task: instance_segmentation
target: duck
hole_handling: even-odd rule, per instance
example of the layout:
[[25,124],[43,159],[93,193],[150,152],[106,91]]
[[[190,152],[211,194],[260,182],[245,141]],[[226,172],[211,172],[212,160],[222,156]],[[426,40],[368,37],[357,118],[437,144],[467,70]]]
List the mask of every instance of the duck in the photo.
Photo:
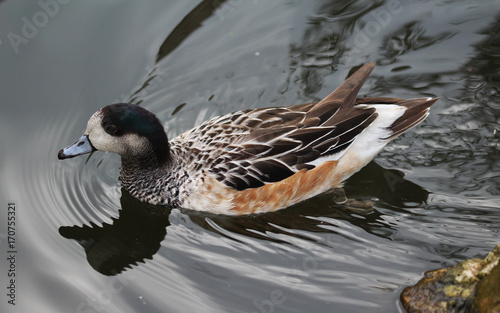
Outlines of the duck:
[[361,88],[375,66],[374,62],[362,66],[334,91],[321,101],[303,104],[242,110],[213,118],[169,141],[162,123],[155,114],[136,104],[119,103],[105,106],[91,116],[84,133],[77,142],[59,151],[58,158],[62,160],[93,152],[97,150],[119,154],[121,158],[120,180],[123,187],[134,197],[141,201],[157,205],[181,208],[218,214],[237,215],[271,212],[286,208],[321,194],[342,190],[343,182],[366,165],[392,140],[423,121],[429,115],[429,109],[439,98],[424,97],[406,100],[386,97],[357,97]]

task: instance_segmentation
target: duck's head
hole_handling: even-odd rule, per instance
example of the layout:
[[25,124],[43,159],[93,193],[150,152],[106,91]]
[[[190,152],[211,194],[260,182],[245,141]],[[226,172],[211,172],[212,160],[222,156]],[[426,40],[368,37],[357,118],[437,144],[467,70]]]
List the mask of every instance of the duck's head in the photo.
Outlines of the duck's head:
[[106,106],[101,109],[92,115],[88,122],[87,127],[85,132],[79,140],[73,144],[59,151],[58,156],[59,159],[65,159],[89,153],[97,150],[116,153],[122,157],[122,160],[137,160],[150,162],[158,164],[166,162],[169,157],[169,151],[168,140],[163,127],[158,119],[154,114],[143,108],[137,105],[131,104],[120,103]]

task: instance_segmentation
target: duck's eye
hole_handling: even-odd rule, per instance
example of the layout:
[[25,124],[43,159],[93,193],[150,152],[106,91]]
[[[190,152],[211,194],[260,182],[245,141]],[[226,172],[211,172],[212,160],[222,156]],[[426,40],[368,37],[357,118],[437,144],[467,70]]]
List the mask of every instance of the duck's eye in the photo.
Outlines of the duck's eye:
[[104,129],[108,134],[112,135],[116,134],[118,130],[116,126],[112,124],[106,124],[108,125],[104,125]]

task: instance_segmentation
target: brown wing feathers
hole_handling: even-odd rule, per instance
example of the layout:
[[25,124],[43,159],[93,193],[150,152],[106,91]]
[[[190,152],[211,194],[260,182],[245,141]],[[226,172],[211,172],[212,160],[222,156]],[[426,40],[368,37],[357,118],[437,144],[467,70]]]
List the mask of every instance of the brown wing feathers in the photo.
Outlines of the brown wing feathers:
[[325,112],[331,112],[333,106],[342,109],[348,109],[354,106],[357,94],[375,66],[374,62],[371,63],[366,64],[353,74],[339,87],[333,92],[314,106],[307,114],[308,117],[321,115]]
[[216,174],[218,180],[238,190],[259,187],[267,183],[279,181],[289,177],[301,169],[312,169],[316,166],[307,164],[320,157],[332,155],[347,149],[357,136],[377,118],[376,108],[356,107],[357,104],[396,104],[408,107],[405,113],[389,127],[394,132],[388,139],[392,139],[420,122],[427,116],[429,107],[438,99],[418,99],[404,100],[396,98],[369,97],[365,98],[356,98],[359,91],[376,64],[368,63],[353,74],[336,90],[320,102],[296,105],[280,108],[267,108],[242,111],[230,119],[232,124],[248,128],[249,133],[238,143],[231,144],[226,152],[224,161],[211,163],[211,171]]
[[[284,108],[260,109],[245,112],[233,120],[234,123],[252,128],[248,135],[232,157],[231,168],[224,166],[224,162],[214,168],[214,172],[218,173],[218,179],[239,190],[258,187],[266,183],[278,181],[290,176],[302,168],[311,169],[315,166],[307,164],[322,156],[330,155],[341,151],[349,146],[356,137],[360,133],[376,118],[375,110],[370,108],[352,108],[356,100],[356,95],[372,70],[375,64],[368,63],[350,77],[335,91],[320,102],[292,106]],[[250,177],[245,178],[244,174],[251,168],[255,170]]]
[[439,98],[419,98],[415,99],[403,100],[396,103],[402,106],[408,107],[407,108],[403,115],[399,118],[389,127],[393,133],[390,137],[385,139],[391,139],[396,137],[403,133],[409,129],[423,121],[427,117],[429,109]]

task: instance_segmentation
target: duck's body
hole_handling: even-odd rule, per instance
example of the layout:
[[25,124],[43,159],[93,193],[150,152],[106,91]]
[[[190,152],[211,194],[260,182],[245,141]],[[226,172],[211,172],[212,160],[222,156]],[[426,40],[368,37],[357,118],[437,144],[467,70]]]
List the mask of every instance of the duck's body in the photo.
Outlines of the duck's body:
[[391,98],[356,98],[358,92],[375,65],[371,63],[362,67],[334,92],[320,102],[293,106],[239,111],[212,119],[174,139],[169,143],[160,122],[153,114],[140,107],[129,104],[116,104],[105,107],[92,116],[88,124],[86,133],[79,142],[58,152],[60,159],[76,156],[96,149],[119,153],[122,158],[121,180],[124,187],[135,197],[148,203],[176,206],[196,210],[227,214],[242,214],[268,212],[284,208],[333,189],[342,187],[342,182],[369,162],[392,139],[424,120],[430,107],[437,99],[426,98],[406,100]]

